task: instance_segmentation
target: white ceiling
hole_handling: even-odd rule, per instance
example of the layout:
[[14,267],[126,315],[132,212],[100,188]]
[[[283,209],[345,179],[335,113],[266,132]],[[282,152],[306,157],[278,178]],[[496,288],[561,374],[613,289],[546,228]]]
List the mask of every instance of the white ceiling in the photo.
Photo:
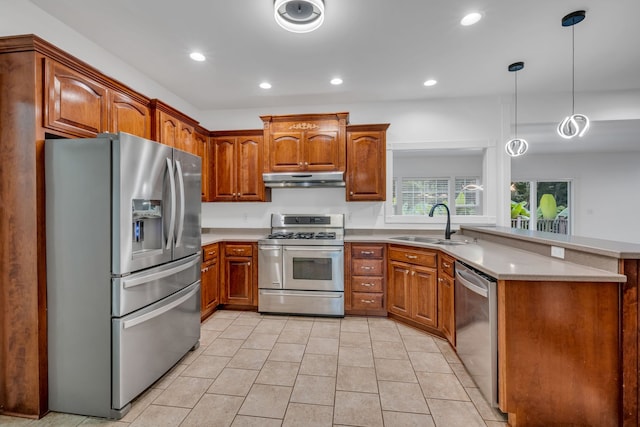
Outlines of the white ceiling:
[[[141,71],[200,110],[345,103],[511,94],[514,80],[506,67],[514,61],[525,61],[525,69],[518,74],[519,93],[567,92],[571,83],[571,29],[560,27],[561,17],[575,10],[586,9],[587,19],[575,27],[576,90],[598,91],[640,89],[640,25],[635,21],[640,14],[639,0],[326,0],[326,20],[321,28],[309,34],[292,34],[280,28],[273,19],[273,0],[30,0],[36,5]],[[463,15],[472,10],[480,10],[485,18],[473,27],[461,27],[458,22]],[[208,58],[204,63],[192,62],[187,55],[193,49],[202,51]],[[344,85],[337,87],[328,84],[333,76],[343,77]],[[266,92],[257,86],[263,79],[271,82],[274,87]],[[426,88],[421,84],[430,77],[440,82],[434,87]]]

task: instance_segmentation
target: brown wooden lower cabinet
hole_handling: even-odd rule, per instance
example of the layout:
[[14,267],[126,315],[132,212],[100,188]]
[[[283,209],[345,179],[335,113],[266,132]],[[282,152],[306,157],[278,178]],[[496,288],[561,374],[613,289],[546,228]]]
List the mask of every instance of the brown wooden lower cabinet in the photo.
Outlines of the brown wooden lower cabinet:
[[221,304],[243,308],[248,308],[257,307],[257,266],[255,261],[257,258],[257,244],[253,243],[237,242],[227,242],[223,244],[223,264],[221,276],[221,291],[220,296]]
[[454,276],[454,267],[455,259],[443,253],[440,253],[438,264],[438,314],[439,328],[450,343],[455,349],[455,321]]
[[201,320],[205,319],[215,311],[220,303],[220,288],[219,290],[220,270],[219,243],[203,246],[203,261],[201,269]]
[[346,243],[345,248],[345,314],[386,316],[386,303],[384,279],[385,273],[385,244],[369,243],[365,244],[357,243]]
[[437,251],[390,245],[388,252],[388,309],[389,313],[405,319],[418,325],[427,327],[429,331],[440,334],[438,330],[438,298],[437,275]]

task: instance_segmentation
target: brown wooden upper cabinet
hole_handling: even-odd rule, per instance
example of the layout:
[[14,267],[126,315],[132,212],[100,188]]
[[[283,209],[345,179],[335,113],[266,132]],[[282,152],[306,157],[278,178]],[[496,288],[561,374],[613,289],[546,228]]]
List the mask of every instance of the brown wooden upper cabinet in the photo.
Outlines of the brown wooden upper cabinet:
[[346,189],[346,201],[384,201],[386,197],[386,131],[390,124],[374,124],[372,125],[347,125],[347,133],[346,154],[347,158]]
[[210,162],[208,136],[209,132],[205,129],[199,126],[197,126],[194,131],[193,141],[194,143],[189,151],[201,157],[202,161],[201,177],[202,187],[202,201],[204,202],[208,201],[210,184],[209,183],[212,170],[212,166]]
[[270,190],[265,189],[262,177],[263,163],[263,130],[241,130],[239,131],[218,131],[210,133],[211,137],[209,156],[213,165],[209,192],[210,196],[209,201],[270,201]]
[[151,100],[152,122],[152,134],[151,136],[153,140],[175,148],[194,153],[194,132],[197,125],[197,121],[183,114],[159,100],[155,99]]
[[345,148],[346,126],[348,119],[348,113],[333,113],[329,114],[315,114],[272,116],[260,116],[264,123],[265,153],[266,161],[264,167],[265,172],[333,171],[344,171],[346,160]]
[[45,85],[44,92],[44,103],[43,126],[48,129],[79,137],[93,137],[102,132],[111,132],[115,133],[121,131],[149,139],[151,135],[150,127],[151,121],[149,104],[146,98],[131,93],[119,92],[91,77],[87,69],[86,73],[80,72],[81,68],[74,69],[48,58],[45,59],[44,74]]
[[93,137],[97,134],[107,130],[107,119],[108,107],[107,88],[90,78],[68,67],[49,59],[45,59],[45,84],[44,127],[80,137]]
[[111,91],[109,92],[110,118],[109,131],[114,133],[121,131],[148,139],[151,139],[151,121],[150,110],[148,104],[144,104],[124,94]]

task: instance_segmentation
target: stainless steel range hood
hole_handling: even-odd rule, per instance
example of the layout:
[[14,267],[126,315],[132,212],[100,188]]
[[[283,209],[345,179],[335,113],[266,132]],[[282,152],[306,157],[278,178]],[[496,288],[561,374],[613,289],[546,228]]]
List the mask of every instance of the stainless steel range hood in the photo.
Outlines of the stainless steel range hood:
[[344,172],[285,172],[283,173],[263,173],[263,180],[266,187],[275,188],[308,187],[345,187]]

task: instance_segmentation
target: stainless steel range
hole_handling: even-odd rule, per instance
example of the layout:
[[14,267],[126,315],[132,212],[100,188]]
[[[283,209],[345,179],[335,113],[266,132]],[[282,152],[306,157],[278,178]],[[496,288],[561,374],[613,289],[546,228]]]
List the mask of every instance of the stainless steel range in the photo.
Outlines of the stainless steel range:
[[336,214],[300,215],[272,214],[271,234],[258,242],[259,248],[258,260],[259,276],[258,285],[259,289],[258,310],[262,312],[332,316],[344,316],[344,215]]

